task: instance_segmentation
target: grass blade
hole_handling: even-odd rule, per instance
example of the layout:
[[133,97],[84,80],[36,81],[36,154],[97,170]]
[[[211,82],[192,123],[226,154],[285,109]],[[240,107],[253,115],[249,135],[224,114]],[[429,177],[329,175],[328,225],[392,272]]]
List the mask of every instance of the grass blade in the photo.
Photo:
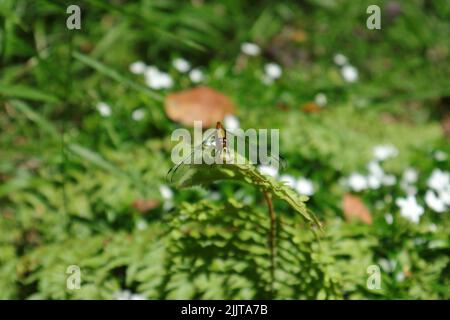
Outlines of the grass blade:
[[59,99],[56,97],[47,93],[31,88],[27,86],[20,85],[16,85],[0,84],[0,94],[6,97],[14,98],[18,98],[30,100],[51,103],[58,103]]
[[152,91],[144,86],[140,85],[129,79],[125,77],[115,70],[107,66],[88,56],[78,52],[74,52],[73,57],[81,62],[86,65],[107,76],[124,85],[137,91],[142,92],[148,95],[154,99],[158,101],[163,101],[163,97],[162,95]]
[[43,117],[34,111],[32,108],[22,101],[18,100],[12,100],[11,105],[16,109],[21,112],[30,120],[35,123],[42,129],[46,132],[50,134],[53,138],[57,138],[60,136],[59,133],[53,124],[51,123]]

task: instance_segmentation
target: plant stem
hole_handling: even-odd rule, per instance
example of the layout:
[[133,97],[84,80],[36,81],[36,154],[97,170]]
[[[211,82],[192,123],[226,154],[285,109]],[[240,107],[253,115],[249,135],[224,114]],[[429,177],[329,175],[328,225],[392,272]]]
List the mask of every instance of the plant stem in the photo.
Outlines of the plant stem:
[[270,266],[270,273],[271,277],[270,282],[270,291],[271,299],[273,299],[274,291],[274,287],[273,289],[275,278],[275,231],[275,227],[276,218],[274,209],[272,201],[272,197],[270,192],[263,190],[263,194],[267,204],[269,213],[270,223],[270,231],[268,241],[269,241],[270,257],[271,261]]

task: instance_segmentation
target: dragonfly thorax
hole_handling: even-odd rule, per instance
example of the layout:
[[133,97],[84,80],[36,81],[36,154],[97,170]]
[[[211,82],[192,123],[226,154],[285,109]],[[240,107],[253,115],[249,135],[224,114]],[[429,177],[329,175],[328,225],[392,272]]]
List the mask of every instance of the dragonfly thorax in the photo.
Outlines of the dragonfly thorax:
[[225,131],[220,122],[218,122],[216,126],[216,137],[215,142],[217,150],[221,150],[228,147],[227,146],[226,131]]

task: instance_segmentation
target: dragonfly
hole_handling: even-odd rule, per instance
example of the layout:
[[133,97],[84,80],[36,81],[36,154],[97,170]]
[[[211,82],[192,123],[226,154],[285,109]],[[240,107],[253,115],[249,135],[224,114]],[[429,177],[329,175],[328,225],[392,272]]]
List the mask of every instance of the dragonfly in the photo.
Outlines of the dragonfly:
[[[250,149],[257,150],[257,145],[251,142],[245,140],[245,136],[235,134],[225,129],[220,121],[216,123],[215,130],[207,135],[205,139],[200,144],[193,148],[192,152],[172,167],[167,173],[166,180],[171,183],[174,182],[176,174],[179,169],[183,164],[188,165],[192,164],[192,159],[198,154],[202,155],[202,152],[207,152],[214,155],[215,159],[221,159],[220,164],[224,165],[233,163],[235,151],[230,144],[228,138],[237,140],[239,144],[246,142],[249,146]],[[273,163],[280,168],[284,168],[286,166],[286,162],[283,157],[270,154],[267,155],[269,163]],[[258,160],[257,164],[261,164],[260,158]],[[245,157],[245,153],[240,155]]]

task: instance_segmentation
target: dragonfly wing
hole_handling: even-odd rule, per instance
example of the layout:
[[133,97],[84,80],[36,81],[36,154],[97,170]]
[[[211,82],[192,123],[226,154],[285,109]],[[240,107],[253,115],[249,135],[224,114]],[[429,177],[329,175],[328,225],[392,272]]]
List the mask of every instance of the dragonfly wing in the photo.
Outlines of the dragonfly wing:
[[171,168],[168,172],[166,176],[166,181],[169,181],[167,182],[172,183],[173,177],[182,164],[186,162],[189,158],[190,160],[193,154],[194,154],[196,150],[194,149],[191,153],[178,163],[172,167]]
[[[198,145],[194,148],[190,154],[184,158],[178,163],[173,166],[168,172],[166,176],[166,181],[170,183],[174,182],[173,181],[173,178],[178,170],[181,166],[181,165],[185,164],[188,165],[193,163],[191,162],[196,162],[191,160],[194,155],[194,157],[197,155],[199,150],[203,150],[208,144],[212,137],[214,140],[214,133],[211,133]],[[188,162],[190,163],[185,163]]]
[[[269,152],[269,150],[267,150],[268,154],[267,155],[270,160],[270,162],[273,162],[277,164],[279,168],[284,169],[287,165],[287,161],[280,155],[274,155]],[[249,146],[249,150],[259,150],[258,145],[247,140],[247,141],[244,141],[246,147]],[[242,140],[243,139],[245,140],[245,136],[235,134],[230,132],[226,130],[226,134],[230,137],[234,139],[234,138]],[[261,164],[261,160],[258,154],[257,164]],[[245,156],[245,154],[241,156]]]

